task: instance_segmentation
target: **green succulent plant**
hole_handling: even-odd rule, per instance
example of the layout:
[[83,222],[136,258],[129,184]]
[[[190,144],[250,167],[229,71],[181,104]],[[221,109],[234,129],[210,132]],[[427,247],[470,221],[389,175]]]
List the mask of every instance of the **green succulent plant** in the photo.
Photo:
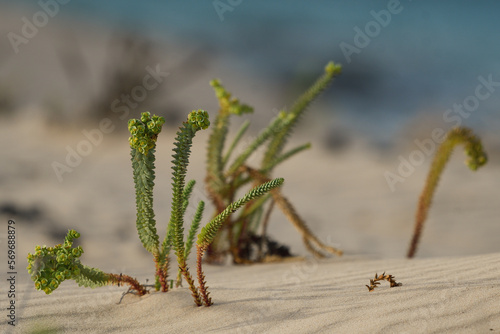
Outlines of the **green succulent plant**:
[[[197,131],[207,129],[210,124],[208,113],[200,109],[191,112],[178,130],[173,149],[171,217],[168,222],[166,235],[161,244],[157,231],[153,202],[153,192],[155,176],[155,159],[157,138],[165,121],[163,117],[152,115],[148,112],[142,113],[140,119],[131,119],[128,123],[130,134],[131,157],[136,197],[136,226],[140,241],[146,250],[152,254],[155,265],[155,289],[166,293],[170,287],[167,282],[169,263],[169,254],[173,250],[177,259],[178,274],[177,279],[179,285],[183,277],[188,284],[196,305],[212,306],[202,267],[203,252],[212,241],[223,220],[231,213],[250,201],[278,187],[283,183],[283,179],[276,179],[256,187],[240,199],[228,205],[227,209],[207,223],[198,235],[205,203],[199,202],[188,233],[184,234],[184,218],[195,183],[194,179],[186,183],[186,174],[191,151],[192,141]],[[50,294],[65,280],[73,279],[81,286],[94,288],[110,284],[127,284],[141,296],[149,291],[134,278],[121,274],[111,274],[81,264],[80,258],[83,253],[81,246],[72,247],[73,240],[81,236],[78,232],[70,229],[63,244],[52,247],[36,246],[34,254],[28,254],[28,270],[35,284],[35,288]],[[197,278],[199,283],[198,287],[187,266],[187,261],[197,236]]]
[[[253,108],[241,102],[225,89],[219,80],[212,80],[211,84],[219,101],[220,108],[212,127],[207,149],[207,166],[206,187],[216,211],[215,215],[223,212],[239,190],[248,184],[257,185],[268,181],[275,167],[297,154],[311,147],[309,142],[284,152],[287,141],[301,117],[314,100],[318,97],[341,72],[341,66],[330,61],[325,67],[324,72],[308,90],[300,96],[289,110],[283,110],[241,150],[239,155],[232,157],[235,148],[243,137],[249,126],[249,122],[243,123],[232,142],[224,152],[232,115],[241,115],[253,112]],[[314,235],[286,197],[280,191],[276,190],[265,196],[260,197],[246,204],[237,217],[230,215],[222,222],[219,231],[214,237],[213,244],[208,247],[209,261],[218,262],[227,255],[231,255],[235,263],[254,261],[245,257],[245,247],[248,241],[262,229],[261,235],[264,239],[268,216],[275,202],[302,236],[306,246],[315,256],[322,257],[327,253],[341,255],[341,251],[324,244]],[[248,167],[247,160],[264,144],[266,147],[259,167]],[[265,212],[265,206],[271,202]],[[264,260],[261,256],[257,261]]]
[[28,271],[32,279],[35,283],[35,288],[49,294],[56,290],[63,281],[70,279],[75,280],[79,286],[94,288],[110,284],[118,284],[122,282],[128,284],[142,296],[146,293],[145,288],[134,279],[128,276],[105,273],[98,269],[89,267],[82,264],[79,259],[83,253],[82,246],[72,247],[73,240],[79,238],[81,234],[73,230],[69,230],[65,238],[64,243],[53,247],[37,246],[33,254],[28,253]]

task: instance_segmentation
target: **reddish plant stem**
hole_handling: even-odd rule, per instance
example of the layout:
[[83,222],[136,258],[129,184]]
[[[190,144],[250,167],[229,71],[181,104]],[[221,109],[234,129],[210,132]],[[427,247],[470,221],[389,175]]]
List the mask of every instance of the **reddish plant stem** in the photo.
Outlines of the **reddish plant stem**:
[[190,289],[196,305],[198,306],[202,306],[203,304],[197,289],[194,283],[194,281],[190,273],[189,272],[185,261],[182,262],[184,263],[180,264],[179,263],[179,268],[181,271],[185,279],[188,284]]
[[202,268],[202,261],[203,255],[205,251],[204,247],[199,247],[201,246],[197,245],[197,275],[199,286],[199,291],[204,302],[207,307],[211,306],[213,304],[211,299],[209,296],[210,292],[207,291],[208,287],[206,285],[205,277]]
[[166,264],[163,266],[160,265],[157,259],[155,260],[156,264],[156,276],[157,276],[160,283],[162,293],[163,292],[168,292],[168,285],[166,281],[167,273],[166,275],[167,266]]
[[[224,227],[223,227],[216,236],[213,242],[208,246],[207,251],[207,262],[212,263],[222,263],[222,259],[224,255],[217,246],[220,239],[221,233]],[[206,189],[208,193],[210,198],[216,209],[216,213],[222,212],[226,206],[223,199],[219,193],[211,187],[211,181],[215,178],[209,175],[205,180],[206,184],[207,184]]]
[[109,274],[110,278],[110,281],[114,284],[120,285],[121,283],[125,283],[129,285],[134,290],[136,290],[139,296],[142,296],[148,293],[144,286],[139,283],[136,279],[131,277],[127,275],[119,274]]
[[270,204],[262,222],[262,231],[261,235],[262,237],[260,242],[259,243],[258,257],[258,261],[262,261],[263,258],[262,249],[263,244],[266,238],[267,230],[267,228],[269,221],[270,216],[272,211],[274,207],[274,199]]
[[487,162],[487,157],[482,147],[480,140],[474,135],[470,129],[466,128],[455,128],[449,131],[445,139],[436,152],[429,171],[424,188],[419,198],[418,206],[416,216],[414,231],[407,254],[407,258],[414,258],[418,247],[419,241],[432,201],[434,195],[441,176],[448,161],[456,145],[461,144],[465,145],[465,151],[469,158],[466,163],[471,170],[476,170]]

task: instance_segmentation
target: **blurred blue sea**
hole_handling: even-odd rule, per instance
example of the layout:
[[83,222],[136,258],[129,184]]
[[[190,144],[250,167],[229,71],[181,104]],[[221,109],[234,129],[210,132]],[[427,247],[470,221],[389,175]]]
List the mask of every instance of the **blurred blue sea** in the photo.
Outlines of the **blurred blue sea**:
[[[311,2],[294,0],[282,1],[176,1],[88,0],[84,1],[72,1],[65,5],[60,15],[92,23],[128,30],[167,42],[174,39],[206,47],[217,55],[233,59],[238,65],[238,70],[256,72],[266,80],[278,80],[286,84],[296,72],[317,73],[319,64],[324,65],[330,58],[344,65],[344,75],[335,84],[335,89],[329,90],[326,99],[347,113],[343,116],[359,125],[360,129],[385,134],[393,132],[423,112],[433,114],[441,120],[446,110],[475,93],[479,76],[486,78],[491,75],[494,81],[500,82],[500,46],[498,42],[500,1],[434,1],[428,0],[410,1],[317,1]],[[467,116],[462,118],[463,124],[497,132],[500,125],[500,87]],[[385,27],[379,24],[379,30],[370,40],[368,45],[351,54],[349,62],[341,48],[343,42],[355,47],[356,26],[363,31],[370,22],[376,22],[374,14],[379,15],[391,6],[398,9],[398,13],[392,14]],[[10,1],[0,0],[0,4],[14,6],[39,6],[35,1]]]

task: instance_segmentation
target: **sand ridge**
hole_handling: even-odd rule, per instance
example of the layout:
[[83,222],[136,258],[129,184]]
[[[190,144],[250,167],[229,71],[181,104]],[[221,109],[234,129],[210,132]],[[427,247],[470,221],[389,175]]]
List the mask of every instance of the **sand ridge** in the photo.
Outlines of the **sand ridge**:
[[[471,333],[500,332],[500,253],[479,256],[424,259],[371,260],[348,256],[342,259],[315,260],[311,258],[298,262],[232,267],[207,266],[207,277],[215,304],[209,308],[195,306],[187,288],[179,288],[165,294],[154,292],[142,298],[127,294],[121,304],[117,304],[125,288],[107,287],[92,290],[77,287],[72,283],[66,283],[50,296],[32,290],[31,284],[22,284],[19,302],[22,306],[22,314],[15,332],[24,333],[36,328],[54,329],[61,333],[150,333],[154,332],[171,333],[283,333],[287,332],[306,333]],[[385,281],[374,292],[369,292],[365,286],[374,275],[383,271],[392,274],[403,286],[391,288]]]

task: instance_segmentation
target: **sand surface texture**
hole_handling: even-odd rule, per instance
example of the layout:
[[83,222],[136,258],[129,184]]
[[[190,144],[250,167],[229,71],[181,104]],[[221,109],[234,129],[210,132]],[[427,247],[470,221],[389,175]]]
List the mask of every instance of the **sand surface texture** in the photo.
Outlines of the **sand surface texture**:
[[[403,260],[369,260],[348,256],[340,260],[309,260],[290,263],[256,265],[243,267],[208,267],[207,276],[215,304],[209,308],[195,306],[187,288],[181,288],[165,294],[153,293],[141,298],[128,294],[118,306],[124,288],[107,287],[96,290],[77,288],[75,284],[65,284],[49,297],[24,285],[18,299],[21,306],[19,323],[15,332],[24,333],[37,328],[52,329],[64,333],[303,333],[487,333],[500,331],[500,253],[467,257]],[[392,274],[403,286],[391,288],[386,281],[370,293],[365,286],[374,275],[383,271]]]

